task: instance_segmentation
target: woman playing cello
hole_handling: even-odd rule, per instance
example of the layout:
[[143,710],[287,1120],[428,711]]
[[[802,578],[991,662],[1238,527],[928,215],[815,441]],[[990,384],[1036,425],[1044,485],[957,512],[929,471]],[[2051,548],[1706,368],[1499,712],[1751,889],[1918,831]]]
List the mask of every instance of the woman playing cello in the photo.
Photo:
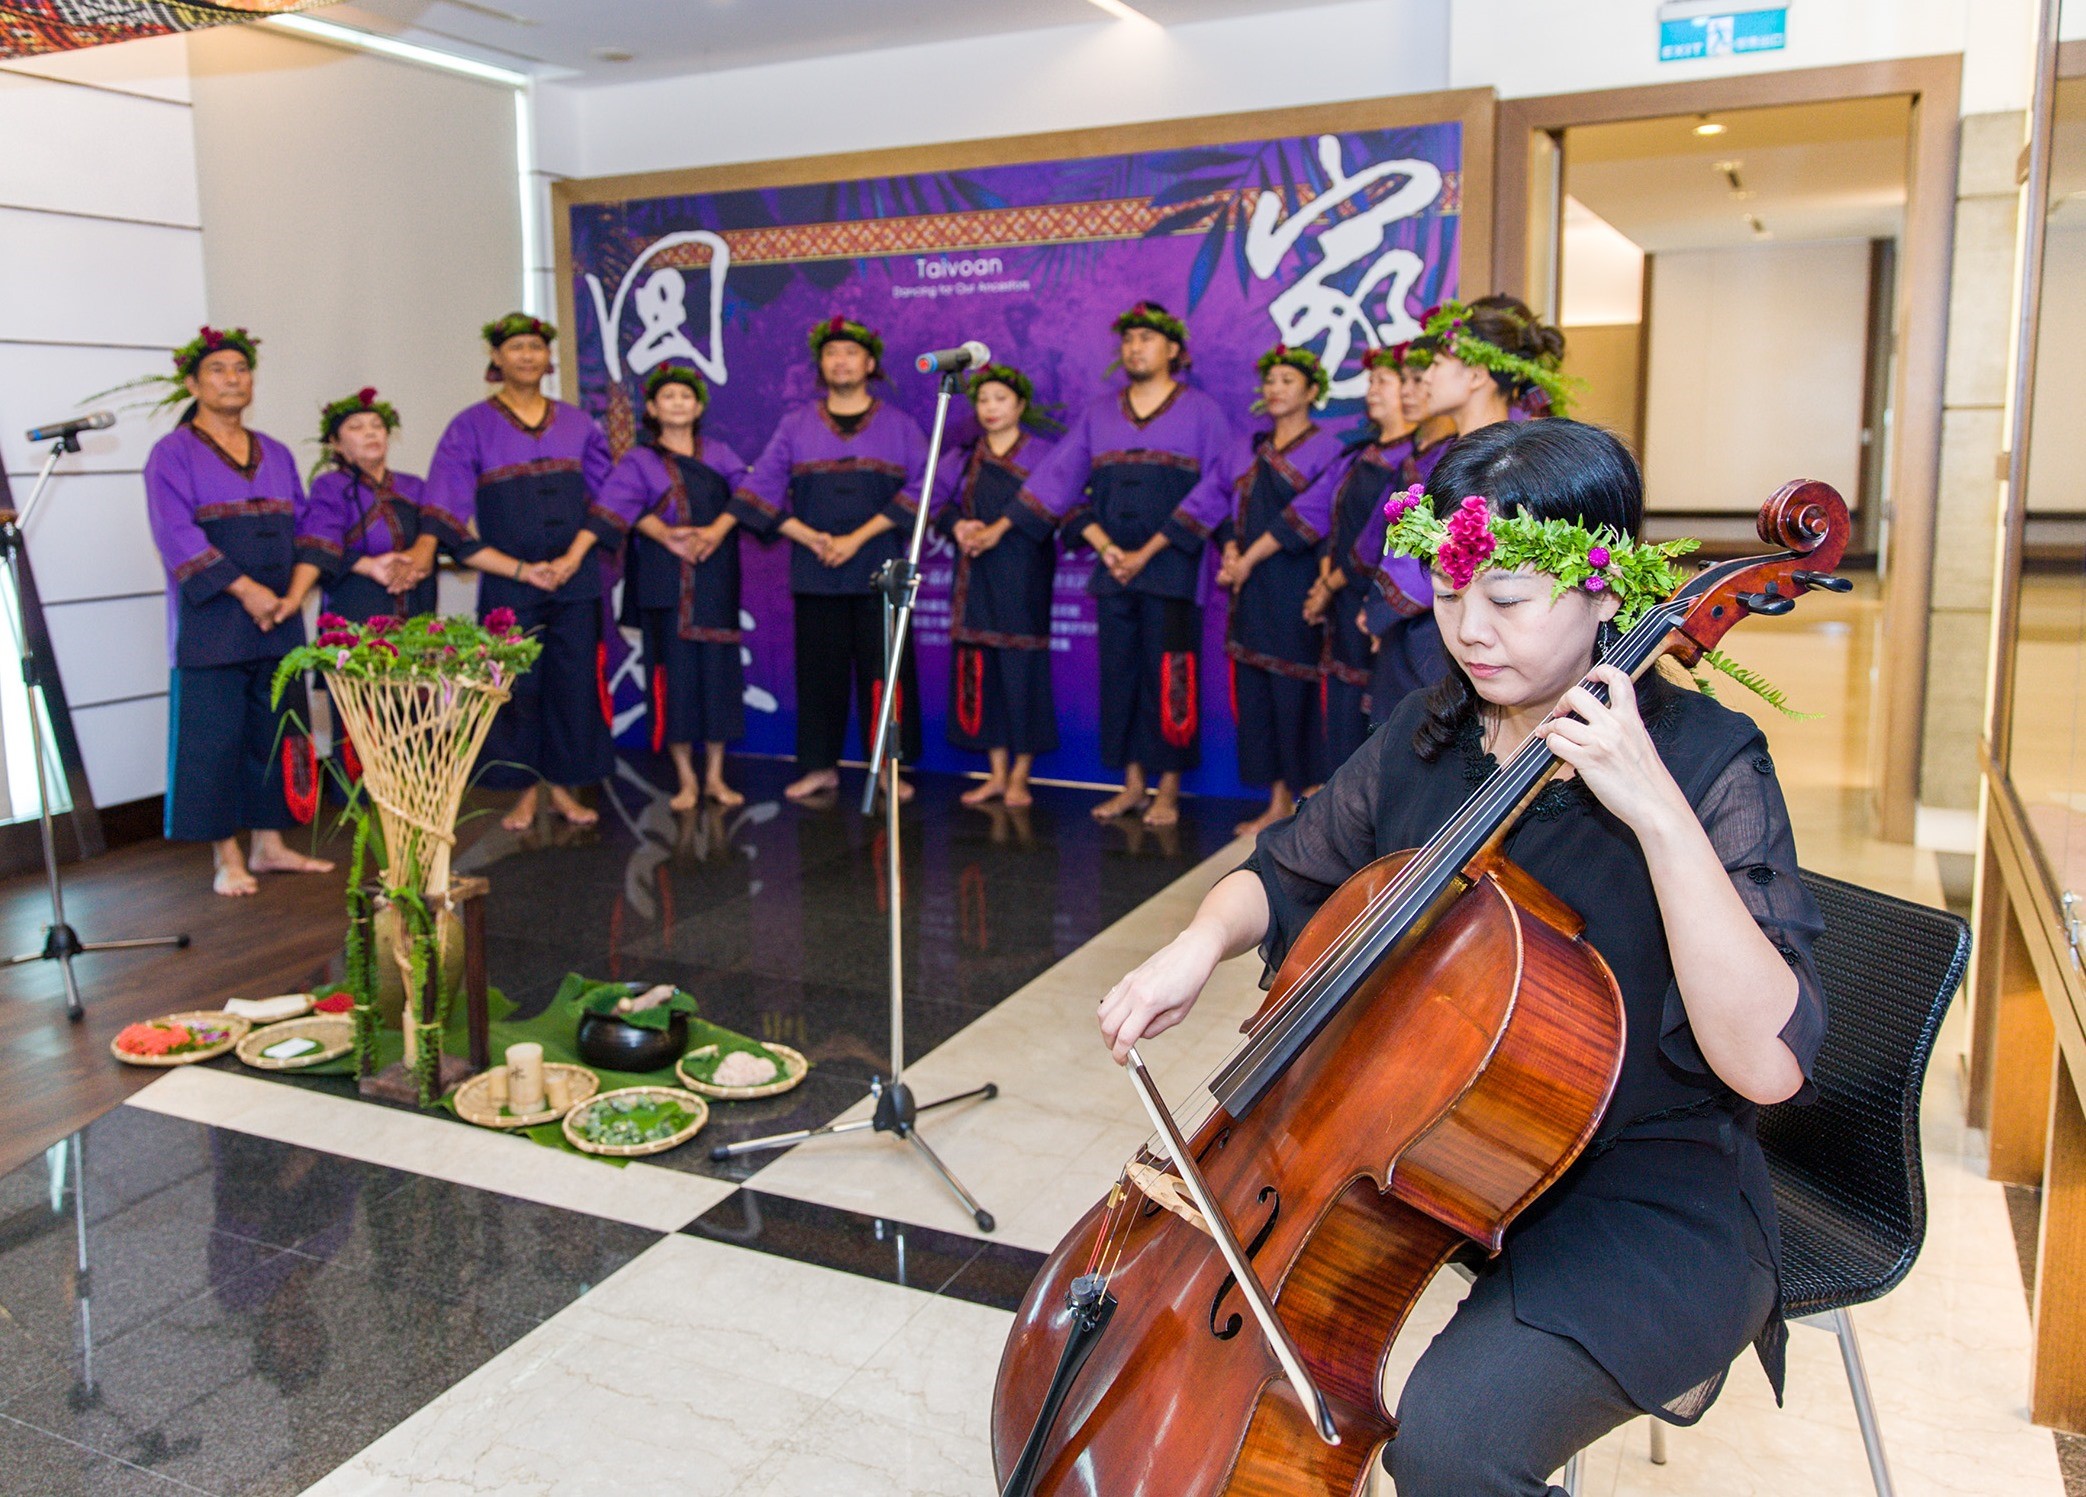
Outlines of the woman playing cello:
[[[1433,475],[1428,498],[1410,492],[1391,531],[1392,548],[1429,563],[1450,674],[1433,690],[1414,694],[1294,817],[1263,832],[1248,863],[1216,884],[1182,935],[1116,984],[1100,1004],[1100,1027],[1119,1061],[1139,1039],[1181,1022],[1219,962],[1256,947],[1273,970],[1316,908],[1353,873],[1382,854],[1423,844],[1533,732],[1565,766],[1508,833],[1504,853],[1579,914],[1621,992],[1625,1021],[1620,1077],[1593,1141],[1575,1165],[1516,1220],[1461,1307],[1411,1371],[1385,1458],[1402,1497],[1551,1493],[1548,1477],[1576,1452],[1638,1413],[1692,1424],[1716,1397],[1735,1355],[1752,1343],[1780,1395],[1783,1343],[1774,1203],[1754,1124],[1756,1106],[1802,1097],[1826,1019],[1809,945],[1821,921],[1798,876],[1790,823],[1763,738],[1749,719],[1650,673],[1639,683],[1600,660],[1619,629],[1651,603],[1641,542],[1642,479],[1624,447],[1604,430],[1564,420],[1494,425],[1461,439]],[[1579,684],[1587,677],[1606,686],[1608,705]]]

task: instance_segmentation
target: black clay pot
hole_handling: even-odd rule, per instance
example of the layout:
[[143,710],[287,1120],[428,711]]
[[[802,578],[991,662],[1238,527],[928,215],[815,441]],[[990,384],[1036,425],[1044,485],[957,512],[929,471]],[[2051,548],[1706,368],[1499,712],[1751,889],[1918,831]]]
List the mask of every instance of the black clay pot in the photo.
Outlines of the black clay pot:
[[687,1048],[687,1020],[685,1015],[675,1013],[664,1030],[639,1027],[612,1015],[582,1014],[577,1031],[576,1048],[582,1061],[597,1068],[627,1072],[645,1072],[670,1068]]

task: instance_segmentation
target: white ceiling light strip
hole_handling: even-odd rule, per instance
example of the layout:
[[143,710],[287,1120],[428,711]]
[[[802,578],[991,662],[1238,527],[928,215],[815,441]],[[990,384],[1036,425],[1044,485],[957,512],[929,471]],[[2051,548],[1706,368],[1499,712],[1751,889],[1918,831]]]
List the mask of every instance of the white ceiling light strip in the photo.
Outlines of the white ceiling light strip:
[[1156,28],[1160,25],[1150,17],[1135,9],[1123,0],[1088,0],[1094,6],[1119,20],[1129,21]]

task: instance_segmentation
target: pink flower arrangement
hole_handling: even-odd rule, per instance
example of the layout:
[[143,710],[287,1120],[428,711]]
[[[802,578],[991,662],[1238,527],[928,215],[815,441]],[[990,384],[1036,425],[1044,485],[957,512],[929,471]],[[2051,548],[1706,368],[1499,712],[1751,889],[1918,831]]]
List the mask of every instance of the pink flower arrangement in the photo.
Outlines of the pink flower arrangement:
[[338,629],[329,629],[318,635],[317,644],[322,648],[330,648],[351,647],[360,642],[357,635],[349,631]]
[[1446,523],[1447,535],[1436,556],[1436,563],[1456,589],[1467,587],[1475,574],[1496,549],[1497,542],[1491,530],[1489,502],[1483,497],[1474,495],[1464,499]]
[[369,619],[363,627],[366,633],[374,639],[395,632],[400,626],[401,621],[396,616],[378,615]]
[[336,613],[322,611],[317,617],[317,626],[323,631],[343,631],[353,627],[350,620]]
[[1606,567],[1611,559],[1611,554],[1608,548],[1596,544],[1588,550],[1588,564],[1597,569]]
[[494,635],[504,636],[513,632],[517,626],[518,620],[515,611],[511,608],[503,606],[489,610],[484,620],[485,627]]

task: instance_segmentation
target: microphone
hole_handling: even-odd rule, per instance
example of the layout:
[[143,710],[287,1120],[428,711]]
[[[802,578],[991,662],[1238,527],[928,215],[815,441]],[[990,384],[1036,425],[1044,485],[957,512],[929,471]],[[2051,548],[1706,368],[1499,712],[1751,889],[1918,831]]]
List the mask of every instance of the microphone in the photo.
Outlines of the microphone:
[[31,443],[67,439],[82,431],[106,429],[116,424],[117,417],[112,411],[98,410],[84,416],[30,429],[25,438]]
[[916,361],[917,371],[924,373],[944,373],[982,367],[991,363],[992,357],[989,348],[981,342],[971,340],[955,348],[932,351],[921,354]]

